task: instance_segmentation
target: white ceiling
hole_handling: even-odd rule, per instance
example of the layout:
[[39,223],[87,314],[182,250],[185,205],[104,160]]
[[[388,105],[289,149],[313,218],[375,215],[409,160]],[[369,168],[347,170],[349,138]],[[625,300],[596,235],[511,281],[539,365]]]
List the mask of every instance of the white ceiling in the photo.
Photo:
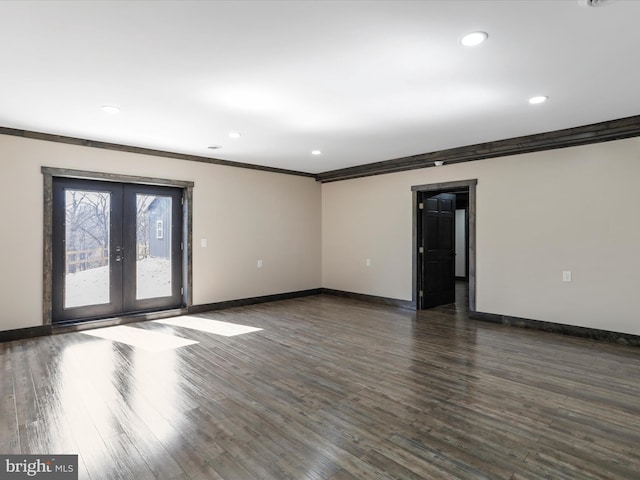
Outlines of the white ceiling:
[[[123,144],[314,173],[471,144],[560,129],[640,114],[640,1],[618,0],[596,8],[581,7],[578,0],[420,1],[42,1],[0,1],[0,126]],[[463,47],[458,41],[463,34],[477,30],[488,32],[489,40],[477,48]],[[549,95],[549,101],[541,105],[528,105],[529,96]],[[109,116],[99,108],[103,105],[117,105],[122,113]],[[241,131],[241,139],[229,139],[230,131]],[[223,148],[214,152],[206,147],[217,144]],[[322,156],[311,156],[312,149],[322,150]]]

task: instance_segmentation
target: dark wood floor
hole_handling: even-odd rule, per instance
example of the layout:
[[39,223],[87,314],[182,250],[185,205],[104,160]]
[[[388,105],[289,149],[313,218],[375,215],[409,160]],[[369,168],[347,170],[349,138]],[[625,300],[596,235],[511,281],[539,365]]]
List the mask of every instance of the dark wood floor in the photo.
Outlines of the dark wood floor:
[[208,317],[265,329],[231,338],[152,322],[137,324],[135,328],[175,334],[201,343],[156,353],[75,332],[0,345],[0,453],[79,453],[81,479],[207,479],[247,480],[326,479],[336,480],[377,479],[640,479],[640,349],[467,320],[465,308],[453,305],[419,313],[327,296],[316,296],[210,313]]

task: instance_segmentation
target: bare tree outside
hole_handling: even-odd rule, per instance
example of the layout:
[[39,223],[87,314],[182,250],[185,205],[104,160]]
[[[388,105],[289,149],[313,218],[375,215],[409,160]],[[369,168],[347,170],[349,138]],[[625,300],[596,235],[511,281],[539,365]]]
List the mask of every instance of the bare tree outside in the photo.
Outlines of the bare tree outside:
[[[88,191],[69,189],[65,191],[65,287],[64,308],[110,303],[110,246],[111,196],[109,192]],[[164,297],[171,295],[171,248],[170,241],[171,217],[171,198],[158,195],[136,194],[136,299]]]
[[[109,303],[109,251],[111,198],[109,192],[84,191],[68,189],[65,193],[65,248],[66,252],[65,267],[65,308],[87,305]],[[91,270],[92,276],[78,274]]]
[[149,257],[150,220],[149,209],[151,204],[155,199],[155,195],[136,194],[136,233],[137,259],[141,260]]

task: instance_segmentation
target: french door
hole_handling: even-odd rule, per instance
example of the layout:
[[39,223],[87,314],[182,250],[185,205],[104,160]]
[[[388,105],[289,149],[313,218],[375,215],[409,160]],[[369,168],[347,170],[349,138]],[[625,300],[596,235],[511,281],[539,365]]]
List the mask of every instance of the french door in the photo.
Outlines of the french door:
[[182,285],[182,189],[178,188],[65,178],[53,178],[53,253],[52,321],[56,323],[75,322],[132,313],[176,308],[183,306]]

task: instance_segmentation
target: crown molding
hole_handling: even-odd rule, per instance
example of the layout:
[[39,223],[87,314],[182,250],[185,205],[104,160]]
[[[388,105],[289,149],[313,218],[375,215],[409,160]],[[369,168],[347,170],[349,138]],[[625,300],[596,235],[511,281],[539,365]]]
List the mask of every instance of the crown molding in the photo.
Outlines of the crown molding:
[[425,168],[434,167],[434,161],[443,161],[445,165],[554,149],[584,145],[640,136],[640,115],[620,119],[555,131],[466,146],[432,152],[324,172],[316,175],[316,180],[323,183]]
[[241,168],[291,175],[315,178],[315,174],[304,172],[252,164],[230,161],[219,159],[146,148],[132,146],[57,135],[25,130],[16,129],[5,127],[0,127],[0,134],[60,143],[125,152],[156,156],[181,160],[199,162]]
[[4,127],[0,127],[0,134],[61,143],[134,153],[248,169],[313,178],[319,182],[324,183],[432,167],[435,161],[443,161],[445,165],[561,148],[584,145],[640,136],[640,115],[554,131],[471,145],[371,163],[323,172],[317,174],[199,156],[70,137]]

